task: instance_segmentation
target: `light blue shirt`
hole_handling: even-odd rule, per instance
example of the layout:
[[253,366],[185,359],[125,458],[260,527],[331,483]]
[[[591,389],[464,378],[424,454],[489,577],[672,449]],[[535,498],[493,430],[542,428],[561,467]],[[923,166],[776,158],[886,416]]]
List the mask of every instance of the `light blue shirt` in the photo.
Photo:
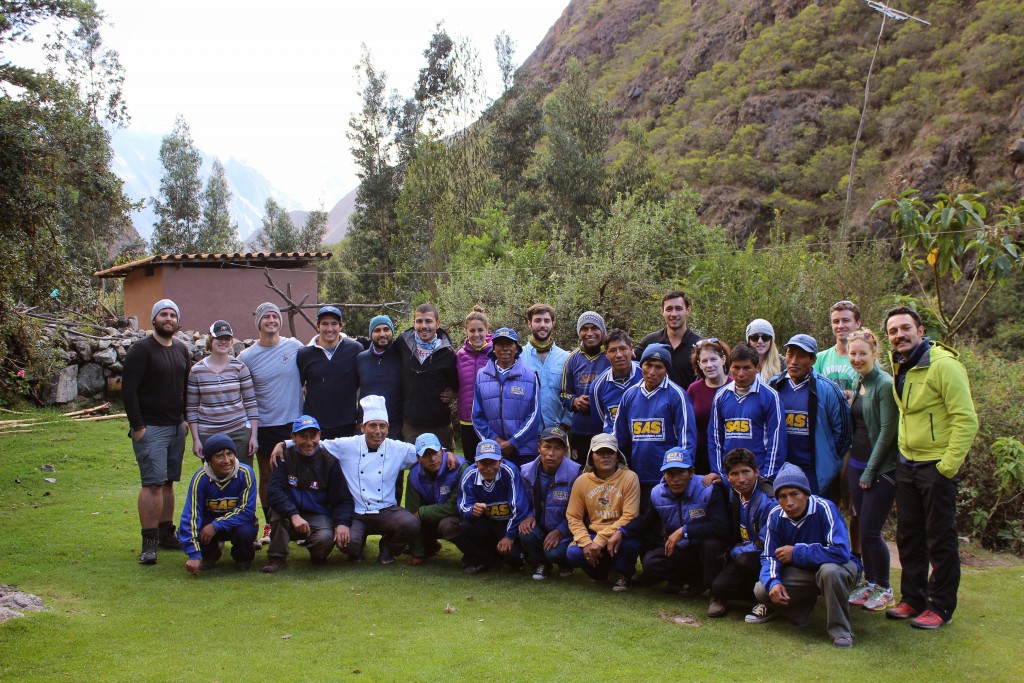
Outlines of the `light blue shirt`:
[[568,357],[568,352],[552,344],[544,361],[540,359],[535,348],[527,342],[520,357],[525,366],[536,372],[540,383],[540,404],[543,424],[542,429],[568,424],[569,418],[559,398],[563,369]]

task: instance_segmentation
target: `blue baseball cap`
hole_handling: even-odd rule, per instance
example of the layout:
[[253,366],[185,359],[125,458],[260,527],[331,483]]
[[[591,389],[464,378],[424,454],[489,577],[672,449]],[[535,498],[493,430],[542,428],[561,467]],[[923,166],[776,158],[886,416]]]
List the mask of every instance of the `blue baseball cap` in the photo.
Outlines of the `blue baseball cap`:
[[476,460],[486,459],[501,461],[502,457],[500,447],[497,442],[489,439],[481,440],[476,449]]
[[333,315],[338,318],[339,322],[343,319],[341,310],[336,307],[329,305],[325,305],[318,310],[317,317],[318,323],[322,317],[326,315]]
[[[494,332],[491,341],[493,345],[500,340],[508,340],[514,343],[517,348],[517,356],[524,351],[517,334],[512,328],[502,327]],[[493,351],[488,354],[493,357]]]
[[307,415],[302,415],[292,423],[292,434],[311,429],[320,430],[319,424],[314,417]]
[[428,450],[432,450],[438,452],[442,451],[442,446],[437,436],[432,433],[425,433],[416,438],[415,445],[416,455],[422,457]]
[[805,334],[797,334],[791,338],[785,345],[786,347],[793,346],[799,348],[812,355],[816,355],[818,351],[817,341],[809,335]]
[[667,369],[671,369],[672,365],[671,350],[667,345],[661,344],[650,344],[643,351],[640,361],[641,365],[648,360],[657,360],[662,362]]
[[681,448],[675,447],[670,449],[664,454],[663,463],[660,469],[663,473],[666,470],[673,468],[690,469],[694,467],[693,458]]

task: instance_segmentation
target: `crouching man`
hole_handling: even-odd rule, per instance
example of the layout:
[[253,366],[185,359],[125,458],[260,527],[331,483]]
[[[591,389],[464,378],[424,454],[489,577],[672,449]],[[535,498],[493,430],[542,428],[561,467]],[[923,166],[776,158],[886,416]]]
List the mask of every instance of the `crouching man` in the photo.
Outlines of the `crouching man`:
[[212,569],[222,554],[220,542],[230,541],[232,558],[238,571],[249,570],[255,554],[254,544],[257,530],[255,513],[256,497],[255,475],[251,467],[236,460],[234,441],[225,434],[216,434],[207,438],[203,445],[204,464],[191,478],[178,529],[178,537],[188,557],[184,567],[195,577],[202,571]]
[[324,564],[335,545],[342,550],[348,550],[354,506],[353,500],[338,460],[320,446],[320,426],[314,417],[303,415],[293,423],[291,444],[284,447],[281,461],[274,467],[268,487],[271,516],[271,541],[268,552],[268,562],[261,571],[265,573],[276,573],[285,567],[291,537],[303,538],[313,564]]
[[831,501],[810,493],[811,488],[805,473],[797,466],[787,463],[781,468],[774,481],[775,493],[779,505],[771,510],[761,564],[760,580],[755,587],[755,596],[763,610],[757,608],[745,619],[749,623],[762,623],[781,613],[799,626],[805,623],[820,593],[826,599],[827,633],[836,647],[852,647],[853,641],[849,618],[848,596],[857,579],[857,566],[851,559],[847,530],[842,517]]
[[566,553],[572,538],[569,531],[566,512],[572,487],[581,471],[580,465],[566,457],[569,447],[569,437],[559,426],[543,430],[538,441],[540,455],[533,461],[524,466],[521,473],[527,494],[531,497],[533,514],[525,519],[519,526],[520,540],[527,559],[535,567],[532,577],[536,580],[546,579],[550,574],[553,563],[559,563],[561,576],[570,576],[573,570],[568,564]]
[[461,526],[457,504],[459,482],[470,465],[461,458],[456,458],[457,470],[444,467],[449,455],[436,435],[428,432],[417,437],[415,445],[418,463],[410,470],[405,499],[405,508],[420,520],[420,532],[410,545],[411,558],[407,564],[418,567],[441,550],[439,539],[443,538],[464,552],[461,537]]
[[640,485],[637,475],[629,470],[614,435],[601,433],[592,438],[584,472],[577,479],[573,486],[566,514],[574,542],[567,550],[567,559],[572,567],[581,567],[588,576],[597,581],[606,581],[613,569],[619,574],[611,589],[616,592],[627,591],[641,548],[640,541],[615,534],[616,530],[638,516],[640,501]]
[[515,570],[522,565],[522,551],[518,542],[520,525],[531,513],[529,500],[524,490],[518,468],[512,462],[503,459],[500,447],[496,441],[485,439],[477,445],[474,469],[466,469],[460,481],[458,506],[461,517],[465,547],[465,574],[477,574],[489,569],[496,560],[503,557]]
[[697,596],[709,588],[722,567],[726,548],[723,540],[727,531],[727,520],[723,497],[714,486],[704,486],[702,478],[694,476],[693,456],[678,446],[665,452],[661,469],[663,479],[651,492],[650,506],[645,513],[617,530],[615,534],[635,539],[654,538],[658,544],[643,555],[642,564],[644,581],[666,581],[670,592],[677,592],[688,585],[690,596]]

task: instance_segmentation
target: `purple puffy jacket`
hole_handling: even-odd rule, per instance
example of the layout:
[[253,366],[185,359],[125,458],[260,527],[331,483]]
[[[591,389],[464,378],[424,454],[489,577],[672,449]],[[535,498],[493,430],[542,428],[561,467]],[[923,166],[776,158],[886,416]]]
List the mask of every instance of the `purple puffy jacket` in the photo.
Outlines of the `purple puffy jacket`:
[[474,396],[474,388],[478,371],[485,366],[489,359],[488,354],[492,350],[491,334],[487,334],[485,344],[478,352],[466,339],[462,347],[456,352],[456,359],[459,381],[459,390],[457,406],[457,417],[461,423],[472,424],[472,415]]

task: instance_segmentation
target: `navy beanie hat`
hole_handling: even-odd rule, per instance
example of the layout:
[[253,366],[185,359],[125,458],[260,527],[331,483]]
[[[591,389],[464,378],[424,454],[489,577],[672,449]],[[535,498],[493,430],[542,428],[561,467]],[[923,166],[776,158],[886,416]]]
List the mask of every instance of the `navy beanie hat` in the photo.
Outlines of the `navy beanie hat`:
[[227,434],[215,434],[208,437],[203,443],[203,457],[204,461],[208,461],[210,456],[222,450],[226,449],[230,450],[233,454],[236,453],[236,448],[233,440]]

